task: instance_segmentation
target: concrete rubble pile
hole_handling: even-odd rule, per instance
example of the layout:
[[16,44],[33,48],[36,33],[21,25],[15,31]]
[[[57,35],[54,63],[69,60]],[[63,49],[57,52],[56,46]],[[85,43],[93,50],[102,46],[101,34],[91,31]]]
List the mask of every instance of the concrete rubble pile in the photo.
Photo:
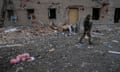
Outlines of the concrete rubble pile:
[[0,44],[5,44],[9,43],[12,44],[10,43],[15,44],[16,43],[15,40],[22,40],[20,39],[24,40],[28,39],[33,38],[36,36],[47,35],[52,33],[53,31],[51,28],[47,27],[38,26],[35,26],[31,27],[20,27],[16,28],[18,27],[14,28],[7,28],[9,29],[5,28],[1,28],[0,31]]

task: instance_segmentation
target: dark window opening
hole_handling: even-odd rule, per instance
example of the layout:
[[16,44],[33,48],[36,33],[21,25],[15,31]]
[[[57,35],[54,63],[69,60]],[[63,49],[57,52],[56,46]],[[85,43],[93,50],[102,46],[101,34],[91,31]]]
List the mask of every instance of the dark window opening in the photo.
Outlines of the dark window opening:
[[100,14],[100,8],[93,8],[93,12],[92,17],[93,20],[99,20]]
[[49,19],[56,19],[56,8],[49,8],[49,17],[48,15]]
[[116,23],[118,23],[120,19],[120,8],[116,8],[115,10],[114,21]]
[[31,19],[31,16],[34,15],[34,9],[27,9],[27,13],[28,19]]
[[12,10],[7,10],[7,14],[8,20],[11,20],[11,16],[14,16],[14,11]]
[[12,4],[14,3],[10,0],[8,2],[8,4]]

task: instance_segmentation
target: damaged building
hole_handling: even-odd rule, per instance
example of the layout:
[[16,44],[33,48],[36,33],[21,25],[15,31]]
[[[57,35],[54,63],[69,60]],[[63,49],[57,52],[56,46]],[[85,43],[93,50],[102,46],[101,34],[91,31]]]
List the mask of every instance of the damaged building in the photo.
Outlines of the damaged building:
[[83,21],[85,16],[88,14],[90,14],[92,17],[93,23],[96,24],[110,24],[119,23],[120,21],[120,9],[119,0],[0,0],[1,2],[0,7],[1,11],[0,16],[1,14],[1,21],[5,20],[4,21],[5,26],[6,25],[10,24],[11,25],[14,20],[15,24],[31,24],[35,22],[37,24],[51,24],[49,23],[53,21],[56,23],[54,24],[60,25],[65,23],[72,24],[78,24],[76,23],[82,24]]

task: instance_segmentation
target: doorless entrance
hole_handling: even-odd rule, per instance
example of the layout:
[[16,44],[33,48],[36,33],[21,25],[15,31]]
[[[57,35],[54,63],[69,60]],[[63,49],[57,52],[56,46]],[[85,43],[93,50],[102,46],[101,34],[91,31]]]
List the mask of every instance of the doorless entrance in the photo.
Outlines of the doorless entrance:
[[116,8],[115,10],[114,21],[116,23],[118,23],[120,19],[120,8]]

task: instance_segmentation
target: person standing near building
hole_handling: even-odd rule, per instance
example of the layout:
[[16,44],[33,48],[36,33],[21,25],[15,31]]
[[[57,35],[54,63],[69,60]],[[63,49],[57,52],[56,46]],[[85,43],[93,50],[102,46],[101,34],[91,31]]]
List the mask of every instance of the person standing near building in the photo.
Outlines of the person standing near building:
[[84,43],[81,41],[85,38],[86,34],[88,36],[88,40],[89,44],[92,44],[91,39],[91,34],[92,22],[90,20],[91,16],[88,14],[85,19],[84,22],[84,32],[79,41],[79,43]]

